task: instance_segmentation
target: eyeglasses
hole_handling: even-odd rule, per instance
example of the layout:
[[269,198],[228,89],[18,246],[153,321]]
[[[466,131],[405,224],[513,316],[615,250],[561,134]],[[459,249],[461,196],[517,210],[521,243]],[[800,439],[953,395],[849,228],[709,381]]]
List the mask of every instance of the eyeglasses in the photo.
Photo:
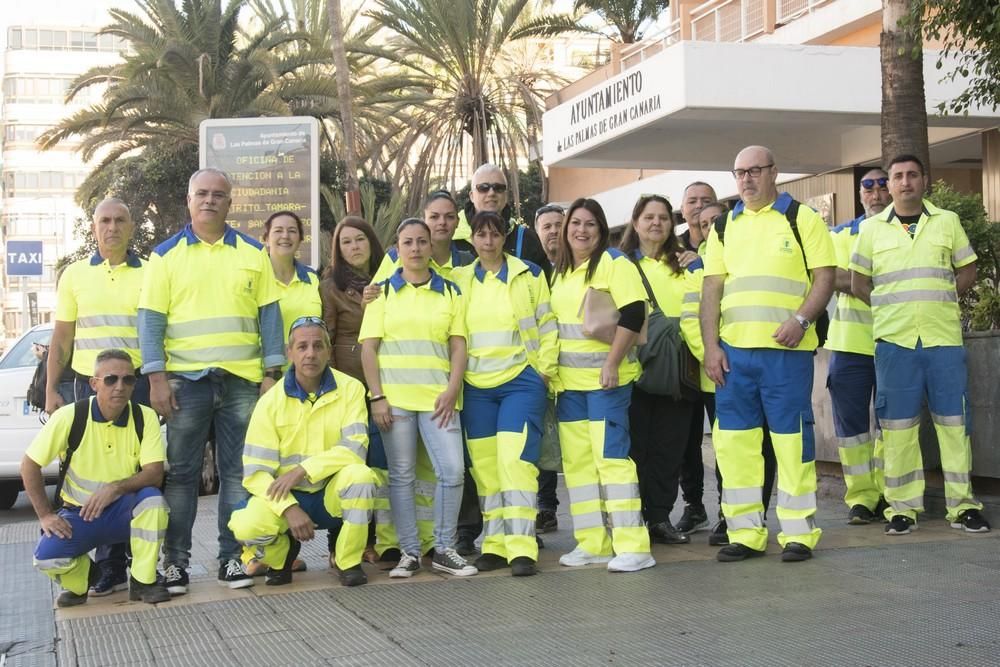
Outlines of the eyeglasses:
[[326,329],[326,323],[322,318],[315,316],[302,316],[293,321],[293,322],[289,328],[289,332],[290,332],[300,327],[307,326],[319,326]]
[[874,188],[876,184],[880,187],[886,187],[888,182],[888,177],[880,177],[875,179],[862,179],[861,184],[864,189],[869,190]]
[[137,377],[133,374],[125,375],[110,374],[103,376],[94,376],[103,382],[106,387],[114,387],[120,380],[125,387],[133,387],[137,381]]
[[748,174],[753,178],[758,178],[764,169],[769,169],[775,165],[772,163],[767,165],[755,166],[745,169],[733,169],[731,172],[736,180],[741,180]]
[[557,213],[561,215],[565,213],[565,209],[561,206],[556,204],[546,204],[535,211],[535,215],[534,217],[536,222],[543,215],[549,213]]
[[507,185],[503,183],[480,183],[475,186],[477,192],[485,194],[491,189],[498,194],[502,194],[506,192],[507,188]]

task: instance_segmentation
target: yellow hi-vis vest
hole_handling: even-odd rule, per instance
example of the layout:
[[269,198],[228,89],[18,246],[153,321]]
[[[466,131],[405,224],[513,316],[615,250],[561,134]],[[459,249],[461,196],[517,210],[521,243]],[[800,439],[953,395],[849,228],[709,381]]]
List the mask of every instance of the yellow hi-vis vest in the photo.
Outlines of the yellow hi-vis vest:
[[700,323],[700,313],[701,293],[704,271],[704,260],[700,257],[687,266],[684,274],[685,290],[681,305],[680,326],[682,336],[693,356],[700,362],[700,388],[702,392],[713,393],[717,390],[714,383],[707,375],[704,369],[704,344],[702,339]]
[[[280,295],[278,300],[283,323],[284,341],[287,345],[290,325],[301,317],[306,316],[322,317],[322,304],[319,289],[319,278],[313,269],[296,261],[294,264],[295,272],[290,283],[286,285],[279,280],[275,280],[276,289]],[[291,364],[287,362],[286,368]]]
[[[872,356],[874,352],[874,341],[872,331],[872,312],[868,304],[850,294],[837,293],[837,306],[830,323],[828,338],[824,346],[827,350]],[[849,269],[851,251],[865,219],[863,215],[852,221],[833,228],[831,232],[837,258],[837,268],[845,270]]]

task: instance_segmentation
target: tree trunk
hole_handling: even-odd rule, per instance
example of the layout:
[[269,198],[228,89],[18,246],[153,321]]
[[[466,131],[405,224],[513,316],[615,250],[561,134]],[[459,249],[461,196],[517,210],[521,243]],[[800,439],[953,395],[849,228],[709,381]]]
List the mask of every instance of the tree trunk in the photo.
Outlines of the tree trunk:
[[893,158],[901,154],[915,154],[924,164],[929,176],[930,168],[926,105],[924,88],[922,44],[919,30],[910,30],[899,25],[900,20],[908,14],[909,0],[883,0],[883,29],[880,40],[882,79],[881,140],[882,163],[887,167]]
[[361,207],[358,177],[357,155],[350,83],[350,74],[344,44],[344,31],[340,0],[328,0],[327,6],[331,33],[331,47],[334,64],[345,151],[344,159],[345,165],[345,199],[347,214],[361,214]]

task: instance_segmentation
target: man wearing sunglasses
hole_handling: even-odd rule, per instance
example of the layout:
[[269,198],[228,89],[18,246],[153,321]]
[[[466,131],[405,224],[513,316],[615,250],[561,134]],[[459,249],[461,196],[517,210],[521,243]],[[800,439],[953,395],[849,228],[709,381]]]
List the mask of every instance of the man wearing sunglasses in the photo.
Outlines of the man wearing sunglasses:
[[[34,566],[58,583],[63,589],[57,600],[58,607],[70,607],[86,603],[89,591],[101,574],[87,555],[90,549],[130,541],[133,556],[128,598],[154,604],[171,598],[155,569],[168,519],[168,507],[159,489],[163,477],[165,453],[157,416],[151,408],[131,403],[136,377],[130,353],[116,348],[99,352],[88,383],[96,396],[56,410],[29,447],[21,463],[21,474],[25,489],[41,525],[42,536],[34,552]],[[62,481],[60,496],[65,506],[57,512],[52,509],[45,491],[42,468],[58,458],[69,462],[60,470]]]
[[368,582],[360,563],[367,541],[377,484],[375,475],[365,464],[368,448],[368,419],[364,384],[329,366],[331,342],[323,319],[306,315],[291,323],[286,354],[292,365],[280,384],[262,397],[252,413],[243,454],[243,485],[252,494],[245,507],[234,511],[228,524],[237,540],[244,545],[244,561],[255,557],[267,566],[265,585],[284,585],[292,582],[292,566],[299,553],[301,542],[313,539],[316,528],[336,531],[335,561],[342,586],[357,586]]
[[854,220],[834,227],[831,232],[837,258],[835,281],[837,307],[832,318],[825,348],[831,351],[827,383],[830,394],[839,456],[846,486],[845,501],[849,510],[848,523],[852,525],[865,525],[875,520],[883,491],[881,443],[873,438],[870,420],[870,407],[875,387],[874,346],[871,308],[863,301],[852,295],[849,268],[851,250],[866,219],[880,213],[892,202],[886,171],[875,167],[864,174],[859,182],[859,197],[865,212]]

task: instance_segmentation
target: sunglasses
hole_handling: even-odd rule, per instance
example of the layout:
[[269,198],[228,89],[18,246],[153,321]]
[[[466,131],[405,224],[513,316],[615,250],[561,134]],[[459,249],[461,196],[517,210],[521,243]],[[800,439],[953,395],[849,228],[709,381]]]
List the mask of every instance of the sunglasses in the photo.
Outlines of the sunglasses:
[[556,204],[548,204],[543,206],[536,210],[535,215],[535,221],[537,222],[538,218],[543,215],[549,213],[557,213],[561,215],[565,213],[565,209],[561,206]]
[[491,189],[498,194],[506,193],[507,185],[503,183],[480,183],[475,186],[477,192],[485,194]]
[[95,377],[96,379],[101,380],[105,386],[110,387],[116,386],[120,380],[125,387],[133,387],[137,381],[137,377],[133,374],[126,375],[108,374],[108,375]]
[[318,326],[326,328],[326,323],[322,318],[314,316],[302,316],[293,321],[289,329],[289,332],[303,326]]
[[862,179],[861,184],[864,189],[869,190],[874,188],[876,184],[880,187],[886,187],[888,181],[888,177],[880,177],[876,179]]

